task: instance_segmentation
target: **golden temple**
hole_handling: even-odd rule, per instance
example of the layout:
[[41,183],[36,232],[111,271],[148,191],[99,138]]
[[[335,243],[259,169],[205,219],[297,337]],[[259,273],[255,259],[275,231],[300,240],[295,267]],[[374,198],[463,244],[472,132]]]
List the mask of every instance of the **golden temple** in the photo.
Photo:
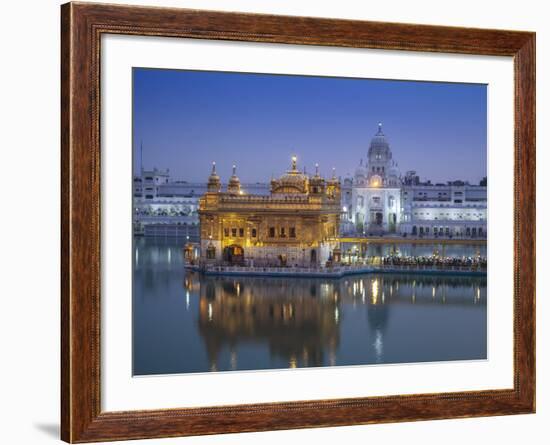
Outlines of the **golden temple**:
[[338,239],[341,209],[341,193],[340,182],[334,173],[331,179],[326,180],[321,176],[317,164],[315,175],[309,176],[298,169],[297,158],[293,155],[290,169],[277,179],[271,179],[270,195],[247,194],[242,188],[234,166],[226,191],[222,191],[222,185],[214,162],[208,181],[207,191],[199,200],[200,233],[200,260],[201,264],[255,266],[287,266],[314,267],[323,266],[340,255]]

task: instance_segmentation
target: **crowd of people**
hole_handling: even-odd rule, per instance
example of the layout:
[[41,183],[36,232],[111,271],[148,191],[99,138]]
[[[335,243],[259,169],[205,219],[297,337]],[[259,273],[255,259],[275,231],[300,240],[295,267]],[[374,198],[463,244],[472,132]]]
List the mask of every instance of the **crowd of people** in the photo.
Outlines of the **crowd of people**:
[[390,255],[382,257],[382,264],[386,266],[403,266],[422,267],[445,268],[454,268],[456,267],[474,269],[486,269],[487,265],[487,259],[481,256],[471,257],[443,257],[438,255],[426,256],[407,256]]

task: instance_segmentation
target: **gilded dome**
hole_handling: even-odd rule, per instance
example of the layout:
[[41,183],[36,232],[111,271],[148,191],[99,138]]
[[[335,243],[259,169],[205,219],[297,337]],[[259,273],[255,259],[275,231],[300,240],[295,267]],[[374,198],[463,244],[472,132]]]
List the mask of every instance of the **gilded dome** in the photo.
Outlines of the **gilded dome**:
[[286,194],[291,193],[306,193],[308,186],[308,177],[297,169],[297,157],[293,155],[291,168],[277,180],[272,180],[272,193],[282,193]]
[[237,175],[236,174],[236,165],[233,165],[233,168],[232,175],[229,180],[228,187],[228,193],[239,194],[240,192],[240,181]]
[[216,170],[216,164],[214,161],[212,164],[212,170],[210,175],[208,179],[208,185],[207,187],[209,192],[219,192],[221,188],[221,184],[220,177],[217,175]]

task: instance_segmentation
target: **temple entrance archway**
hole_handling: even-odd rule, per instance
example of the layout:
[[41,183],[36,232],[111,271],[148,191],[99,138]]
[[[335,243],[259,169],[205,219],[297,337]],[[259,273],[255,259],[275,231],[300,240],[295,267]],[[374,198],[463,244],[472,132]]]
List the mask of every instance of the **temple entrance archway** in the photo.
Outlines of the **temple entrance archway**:
[[232,264],[244,264],[244,250],[241,246],[237,245],[232,245],[224,248],[223,253],[223,260]]
[[310,255],[310,262],[312,265],[317,263],[317,251],[314,249],[312,249]]

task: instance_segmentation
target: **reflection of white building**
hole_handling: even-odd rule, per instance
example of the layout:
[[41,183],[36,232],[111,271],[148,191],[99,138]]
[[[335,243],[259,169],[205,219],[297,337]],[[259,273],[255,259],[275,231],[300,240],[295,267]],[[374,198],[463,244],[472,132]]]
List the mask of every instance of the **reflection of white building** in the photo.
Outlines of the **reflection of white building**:
[[[486,237],[487,199],[486,178],[478,185],[473,185],[460,181],[449,182],[444,184],[421,183],[415,171],[409,171],[403,178],[398,170],[388,142],[379,123],[378,131],[372,139],[369,147],[366,166],[361,161],[355,172],[354,178],[344,178],[342,190],[342,206],[356,233],[370,235],[385,233],[408,234],[418,236],[443,237]],[[342,230],[349,233],[349,227]]]

